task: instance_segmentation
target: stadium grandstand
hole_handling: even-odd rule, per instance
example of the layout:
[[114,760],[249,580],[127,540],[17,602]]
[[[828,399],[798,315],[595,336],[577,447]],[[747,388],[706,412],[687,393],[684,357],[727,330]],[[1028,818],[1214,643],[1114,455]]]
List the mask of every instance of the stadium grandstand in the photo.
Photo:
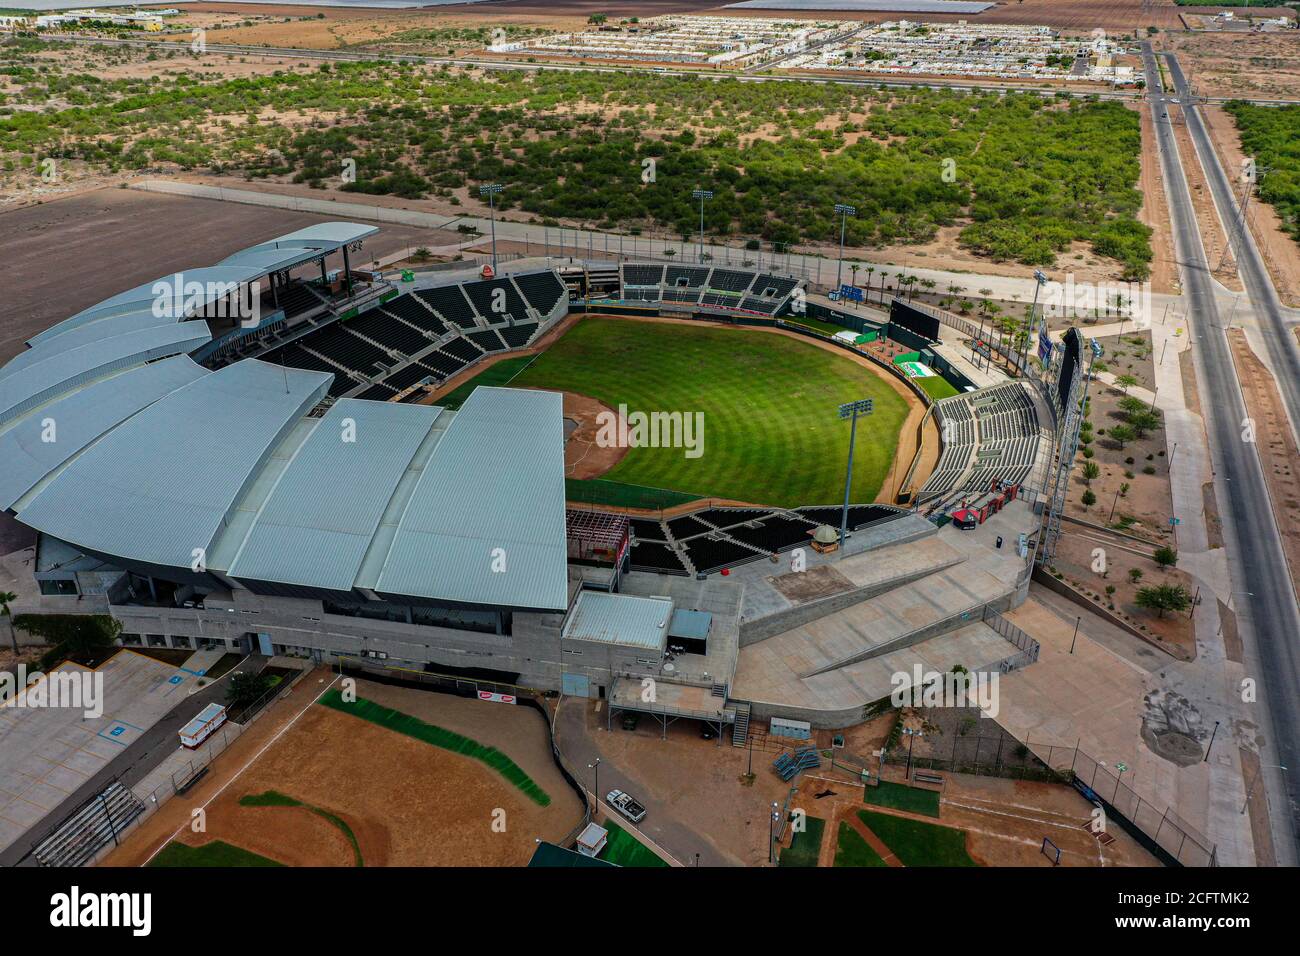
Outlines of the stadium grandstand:
[[[572,311],[644,312],[766,325],[797,310],[802,281],[768,272],[710,265],[606,263],[550,269],[521,262],[490,278],[432,270],[390,277],[350,265],[373,226],[326,222],[114,296],[42,331],[0,374],[0,505],[36,533],[34,598],[16,603],[15,613],[103,613],[122,622],[122,644],[236,651],[456,674],[584,696],[606,697],[641,674],[657,677],[663,714],[698,717],[690,704],[702,686],[726,714],[798,712],[818,721],[841,720],[870,701],[850,687],[818,704],[799,674],[751,679],[746,700],[733,693],[742,647],[753,643],[760,674],[774,660],[765,643],[812,613],[773,583],[777,556],[806,545],[828,545],[824,525],[839,529],[842,508],[816,500],[794,508],[690,506],[656,517],[571,508],[566,500],[564,399],[555,392],[480,386],[456,409],[412,401],[490,357],[530,347]],[[863,502],[852,506],[835,567],[851,572],[815,614],[847,613],[855,602],[898,603],[900,620],[914,618],[912,605],[884,592],[926,578],[971,606],[1005,600],[1018,584],[1019,559],[999,554],[973,590],[950,567],[983,559],[978,534],[881,564],[866,551],[907,548],[953,531],[907,509]],[[1028,390],[1014,384],[966,393],[938,404],[940,427],[954,426],[927,491],[1022,477],[1034,460],[1041,417]],[[968,638],[948,666],[1006,657],[1006,641],[961,619]],[[860,666],[859,650],[849,649],[819,666]],[[673,619],[678,609],[693,615],[689,628],[641,626]],[[1016,503],[991,520],[1005,528],[1025,510]],[[59,441],[41,440],[48,419],[58,421]],[[814,564],[831,558],[810,546]]]
[[1038,413],[1032,393],[1018,382],[1010,382],[944,399],[936,403],[935,412],[941,435],[942,451],[936,468],[917,495],[920,503],[966,491],[984,490],[996,483],[1019,486],[1029,477],[1038,458],[1042,436]]

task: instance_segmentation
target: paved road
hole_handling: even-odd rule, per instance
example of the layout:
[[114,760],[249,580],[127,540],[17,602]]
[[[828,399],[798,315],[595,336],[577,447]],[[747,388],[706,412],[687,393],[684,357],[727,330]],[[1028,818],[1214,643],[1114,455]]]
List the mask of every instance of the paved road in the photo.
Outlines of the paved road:
[[[1275,763],[1296,769],[1285,778],[1289,793],[1269,792],[1273,806],[1286,806],[1290,832],[1275,834],[1281,850],[1296,845],[1300,830],[1300,674],[1297,642],[1300,638],[1300,617],[1255,444],[1243,442],[1240,428],[1246,412],[1225,332],[1221,323],[1195,213],[1167,112],[1167,101],[1150,44],[1143,43],[1143,57],[1162,166],[1166,182],[1177,255],[1183,275],[1189,315],[1201,363],[1206,424],[1217,474],[1231,491],[1218,497],[1225,512],[1238,593],[1249,590],[1250,599],[1234,601],[1243,634],[1250,637],[1258,663],[1261,701],[1266,701],[1269,720],[1261,722]],[[1279,779],[1271,773],[1267,779],[1278,789]]]
[[231,673],[256,673],[264,667],[269,658],[259,655],[249,655],[229,672],[182,701],[147,730],[118,756],[102,768],[38,823],[0,853],[0,866],[37,865],[29,855],[30,851],[71,814],[116,779],[129,788],[134,786],[176,750],[179,730],[209,703],[224,702],[226,690],[225,678]]
[[[603,795],[614,789],[620,789],[631,794],[646,807],[647,815],[639,830],[684,866],[693,866],[698,852],[701,866],[735,866],[737,862],[716,850],[705,838],[677,819],[670,804],[649,798],[647,790],[612,760],[603,757],[599,771],[600,797],[602,808],[609,810]],[[601,753],[589,735],[586,723],[586,699],[565,697],[562,701],[555,718],[555,735],[557,744],[582,786],[590,792],[594,785],[594,773],[588,768]],[[616,814],[613,818],[623,827],[631,826]]]
[[1240,272],[1293,426],[1300,429],[1300,353],[1277,294],[1250,230],[1243,222],[1236,194],[1240,192],[1239,171],[1234,170],[1232,180],[1225,172],[1200,114],[1200,108],[1191,101],[1191,91],[1175,55],[1169,52],[1166,56],[1168,68],[1185,115],[1188,129],[1202,162],[1213,197],[1230,236]]

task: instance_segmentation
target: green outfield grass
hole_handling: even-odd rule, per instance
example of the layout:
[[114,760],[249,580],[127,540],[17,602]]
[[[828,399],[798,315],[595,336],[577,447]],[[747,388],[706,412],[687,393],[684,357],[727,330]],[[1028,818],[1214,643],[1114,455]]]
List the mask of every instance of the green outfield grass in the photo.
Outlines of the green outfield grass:
[[805,818],[806,830],[793,833],[790,847],[780,852],[778,863],[779,867],[817,867],[825,825],[824,819],[808,816]]
[[282,867],[284,864],[219,840],[214,840],[197,847],[175,842],[168,843],[148,865],[152,867],[165,868],[219,868],[242,867]]
[[606,845],[598,859],[624,867],[643,868],[667,867],[670,865],[635,837],[610,820],[603,824],[608,833]]
[[922,389],[936,401],[959,394],[958,390],[943,378],[936,375],[913,380]]
[[970,867],[978,865],[970,858],[965,848],[965,831],[878,812],[861,810],[857,813],[863,821],[893,852],[906,867]]
[[703,454],[687,459],[682,448],[634,448],[604,477],[607,481],[778,506],[841,502],[850,426],[835,414],[839,403],[872,397],[875,414],[859,421],[852,500],[865,503],[874,500],[891,465],[908,403],[877,375],[849,360],[804,341],[749,329],[719,329],[683,323],[652,323],[603,318],[582,319],[510,384],[570,391],[593,397],[614,408],[626,403],[630,412],[703,412]]
[[486,368],[439,399],[436,404],[452,410],[457,409],[467,400],[472,392],[479,386],[506,386],[535,358],[532,354],[501,360]]
[[912,787],[883,780],[877,787],[865,787],[864,802],[876,805],[939,818],[940,794],[936,791]]
[[879,855],[849,823],[841,822],[838,829],[836,853],[833,866],[838,867],[864,867],[868,868],[887,867],[887,865]]

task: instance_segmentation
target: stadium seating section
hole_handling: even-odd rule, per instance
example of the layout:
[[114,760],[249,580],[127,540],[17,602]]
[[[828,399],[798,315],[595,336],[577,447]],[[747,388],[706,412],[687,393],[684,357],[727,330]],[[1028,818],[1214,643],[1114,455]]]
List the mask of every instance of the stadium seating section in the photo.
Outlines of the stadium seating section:
[[1021,384],[1014,382],[966,393],[936,403],[936,417],[944,444],[937,467],[919,493],[918,500],[923,502],[957,493],[988,490],[995,482],[1022,484],[1031,473],[1039,448],[1040,428],[1032,397]]
[[[332,398],[362,389],[356,397],[388,401],[423,383],[437,385],[489,353],[527,347],[567,292],[556,274],[548,271],[416,290],[396,297],[351,319],[318,324],[286,343],[274,344],[285,327],[279,323],[258,341],[272,347],[257,355],[257,345],[241,345],[229,351],[231,357],[249,355],[274,364],[333,373],[335,378],[329,392]],[[505,304],[505,313],[492,309],[497,300]],[[227,358],[225,350],[214,358]],[[318,302],[324,301],[307,291]]]
[[621,301],[635,303],[663,302],[681,305],[696,305],[706,308],[741,311],[776,316],[800,282],[795,279],[740,269],[628,263],[622,266]]
[[[711,508],[661,521],[636,517],[629,522],[632,536],[631,565],[633,570],[672,574],[709,574],[811,543],[811,534],[819,524],[840,525],[841,508],[832,506],[809,506],[788,511],[775,509]],[[849,527],[852,531],[906,514],[902,509],[879,505],[852,505],[849,510]]]

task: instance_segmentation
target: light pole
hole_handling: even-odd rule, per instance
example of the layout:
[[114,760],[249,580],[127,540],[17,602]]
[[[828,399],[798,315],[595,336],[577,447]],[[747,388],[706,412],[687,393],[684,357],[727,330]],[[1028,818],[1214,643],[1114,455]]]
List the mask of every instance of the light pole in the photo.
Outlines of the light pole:
[[704,204],[705,200],[711,200],[714,194],[712,190],[697,188],[692,192],[692,198],[699,200],[700,206],[700,227],[699,232],[700,238],[699,242],[700,246],[700,262],[704,261],[703,257],[704,253]]
[[[598,811],[599,805],[599,787],[598,782],[599,766],[601,762],[601,758],[597,757],[594,762],[588,765],[589,769],[594,769],[594,796],[595,811]],[[593,817],[595,816],[595,812],[593,812]]]
[[1072,655],[1074,652],[1076,642],[1079,628],[1081,621],[1081,616],[1076,618],[1076,624],[1074,630],[1070,649],[1069,653]]
[[851,486],[857,418],[859,414],[871,414],[873,410],[873,399],[864,399],[839,406],[838,412],[840,419],[851,419],[851,431],[846,474],[845,491],[838,548],[842,558],[847,534],[848,511],[850,502]]
[[495,244],[495,207],[494,203],[495,195],[503,191],[504,186],[500,184],[488,184],[479,186],[480,199],[485,196],[489,199],[491,222],[491,245],[492,265],[494,276],[497,269],[497,256]]
[[843,252],[847,217],[856,215],[856,210],[854,206],[845,204],[837,204],[833,207],[835,212],[841,214],[841,229],[839,249],[839,260],[837,266],[837,273],[836,292],[842,287],[842,281]]
[[1271,768],[1286,771],[1287,767],[1280,765],[1267,765],[1261,764],[1252,780],[1242,807],[1241,814],[1244,815],[1247,809],[1250,800],[1253,795],[1254,788],[1262,774],[1262,770],[1266,768]]
[[911,779],[912,753],[915,738],[922,735],[922,731],[905,728],[901,732],[909,737],[909,747],[907,767],[905,779]]
[[1036,317],[1036,308],[1041,288],[1049,281],[1047,275],[1040,270],[1036,269],[1033,276],[1036,282],[1034,297],[1032,302],[1030,319],[1026,333],[1026,339],[1022,357],[1022,367],[1027,368],[1029,343],[1032,336]]
[[775,862],[774,857],[774,832],[775,824],[779,816],[778,804],[773,800],[769,824],[769,863]]

